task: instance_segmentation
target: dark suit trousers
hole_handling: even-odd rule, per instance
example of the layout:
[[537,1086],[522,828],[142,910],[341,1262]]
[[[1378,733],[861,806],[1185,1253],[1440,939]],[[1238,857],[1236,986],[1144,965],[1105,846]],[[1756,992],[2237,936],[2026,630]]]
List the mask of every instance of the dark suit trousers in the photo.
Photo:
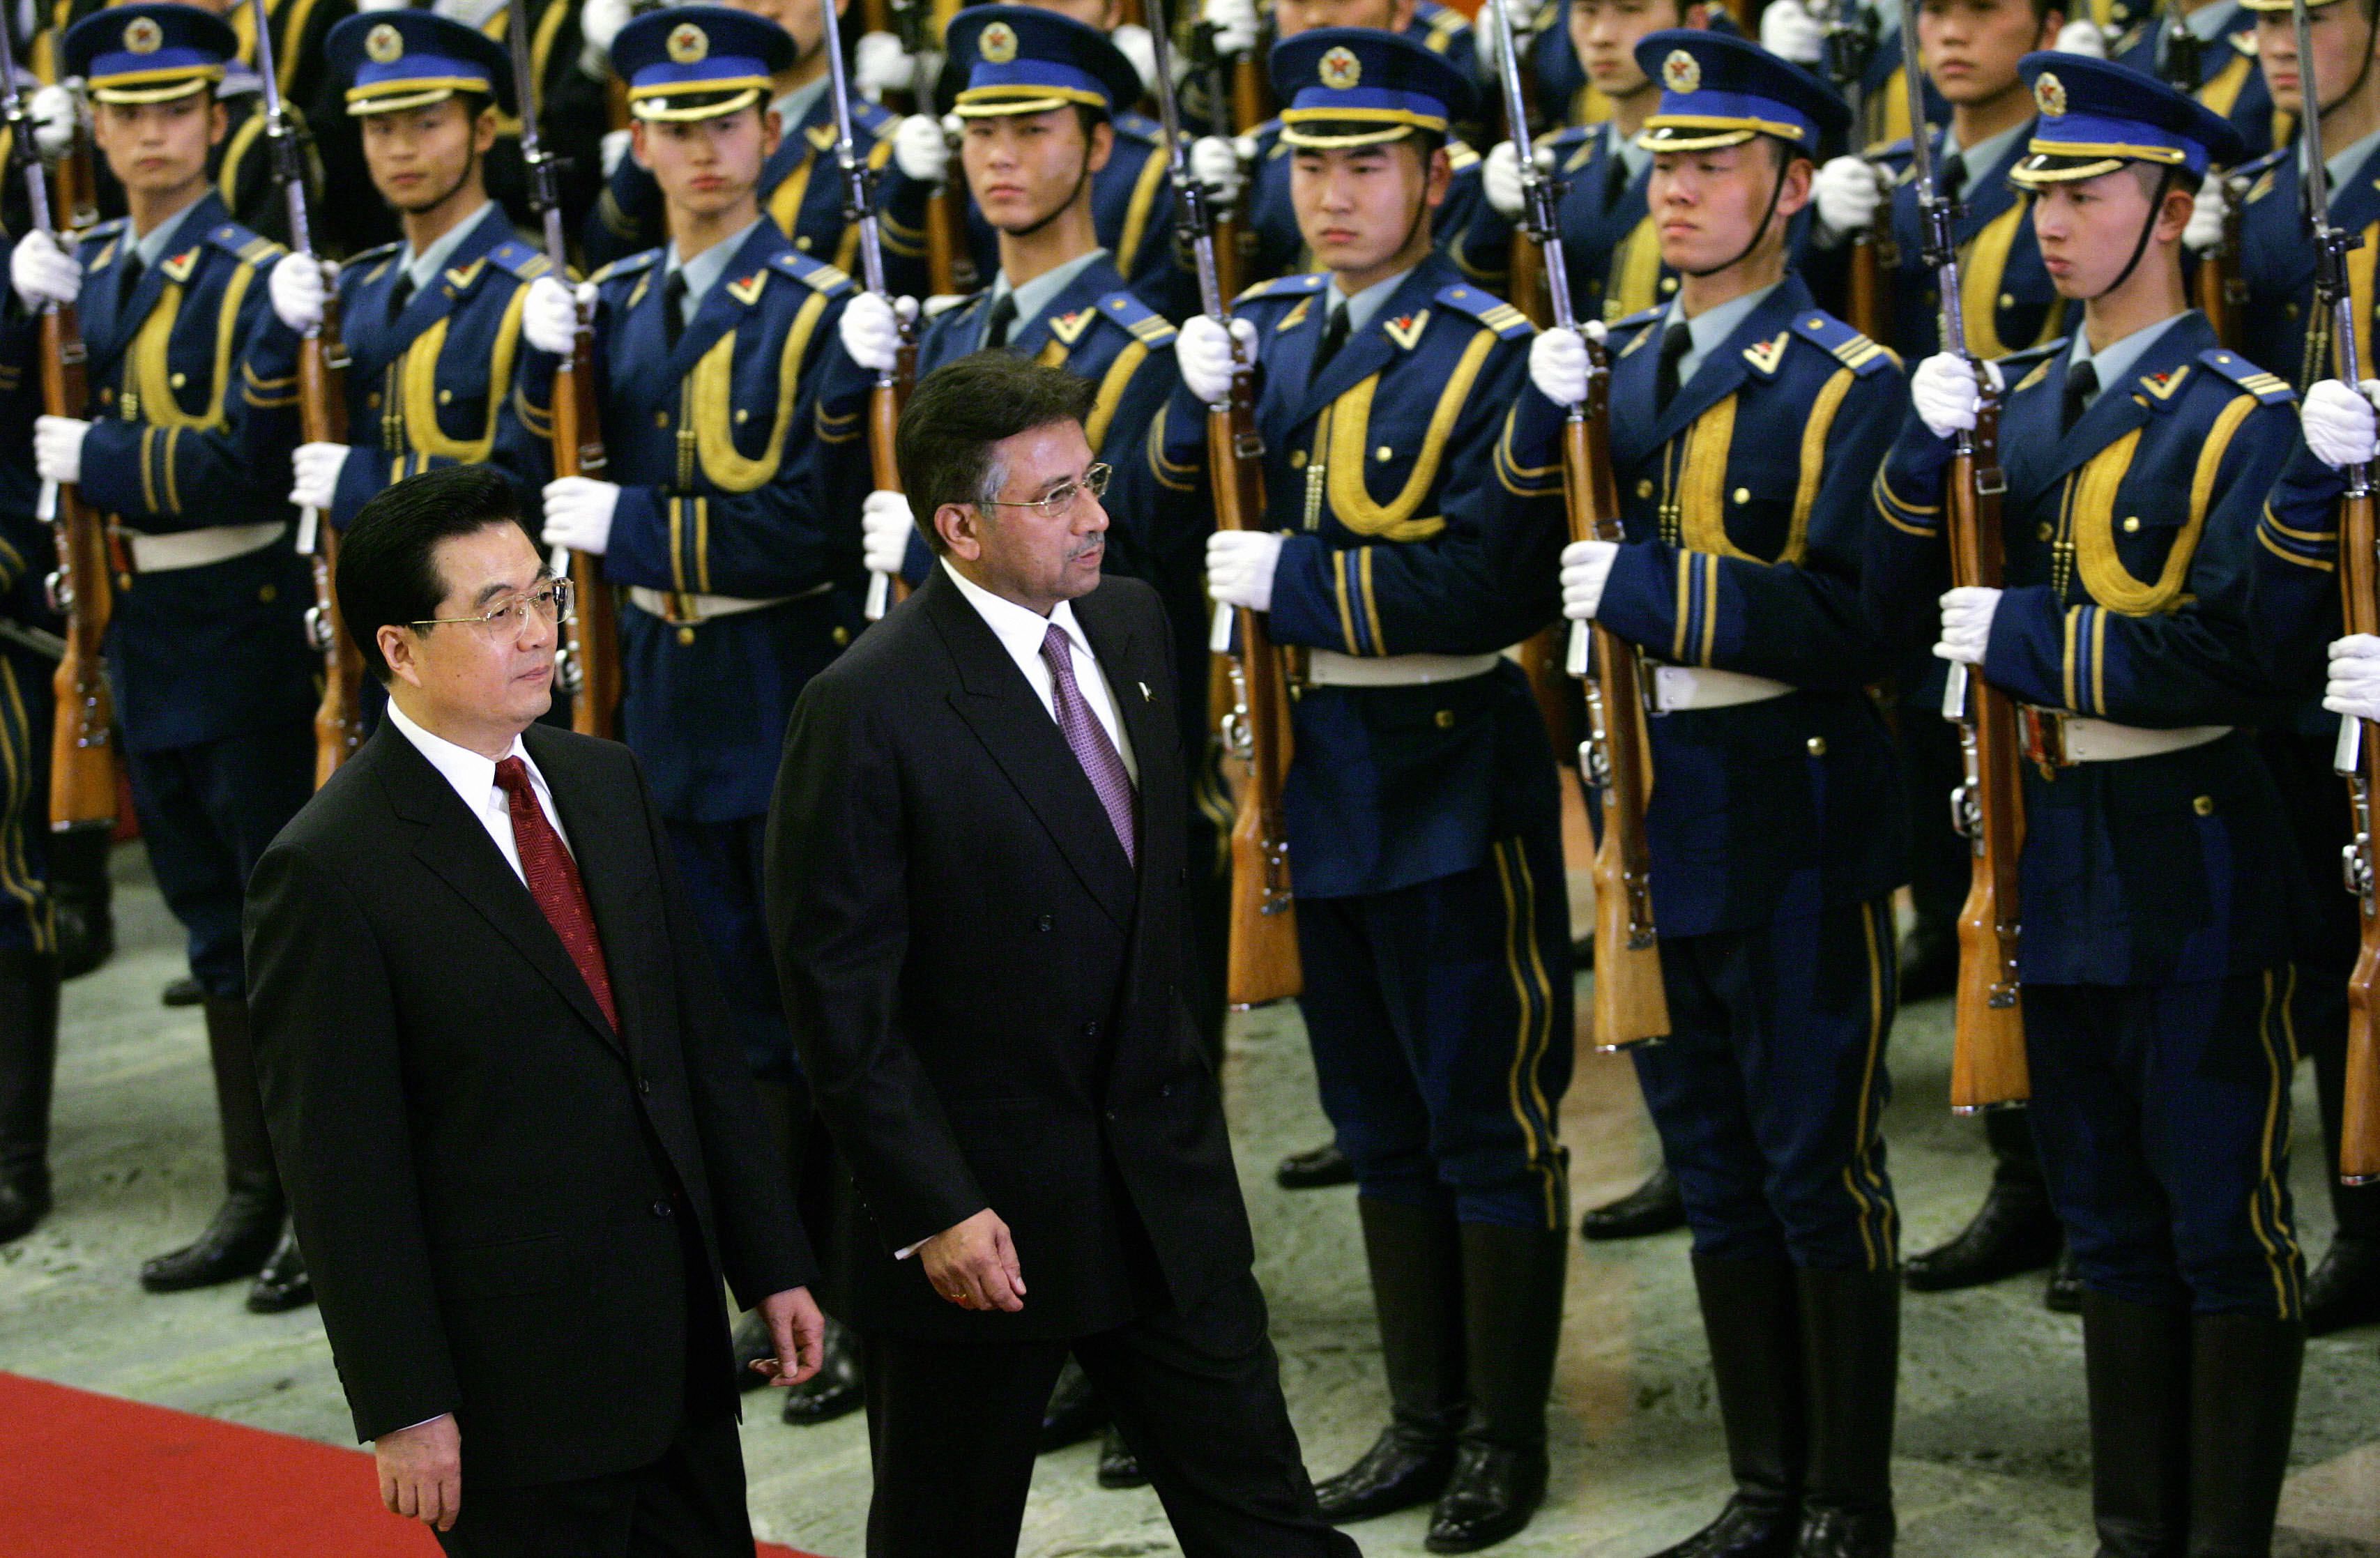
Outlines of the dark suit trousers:
[[1160,1497],[1185,1558],[1272,1556],[1355,1558],[1355,1543],[1322,1521],[1283,1400],[1262,1296],[1252,1276],[1245,1274],[1184,1313],[1166,1308],[1115,1330],[1073,1340],[961,1345],[871,1334],[865,1382],[875,1482],[868,1531],[868,1558],[1006,1558],[1014,1553],[1036,1456],[1040,1413],[1068,1350],[1079,1359]]
[[462,1511],[453,1529],[438,1536],[448,1558],[752,1558],[754,1543],[746,1505],[746,1484],[735,1416],[732,1410],[712,1412],[681,1429],[662,1455],[650,1465],[625,1473],[516,1488],[464,1487]]

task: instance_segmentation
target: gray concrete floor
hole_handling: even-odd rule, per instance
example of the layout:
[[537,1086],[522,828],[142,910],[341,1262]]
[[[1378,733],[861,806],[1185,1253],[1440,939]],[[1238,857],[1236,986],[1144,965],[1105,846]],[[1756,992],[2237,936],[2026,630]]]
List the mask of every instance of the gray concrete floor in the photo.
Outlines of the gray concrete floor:
[[[348,1421],[315,1313],[257,1318],[243,1311],[239,1286],[164,1298],[143,1295],[133,1281],[139,1260],[185,1239],[212,1211],[220,1187],[203,1042],[196,1013],[161,1008],[158,989],[183,969],[178,933],[152,892],[138,849],[118,851],[120,952],[106,969],[68,988],[56,1123],[57,1214],[32,1236],[0,1249],[0,1368],[334,1443],[350,1442]],[[2040,1308],[2040,1277],[1960,1295],[1911,1297],[1906,1311],[1897,1483],[1907,1558],[2023,1558],[2089,1552],[2087,1474],[2078,1326]],[[1500,1552],[1633,1558],[1692,1531],[1725,1494],[1724,1459],[1681,1234],[1637,1244],[1574,1248],[1568,1319],[1553,1409],[1554,1492],[1534,1527]],[[1283,1193],[1270,1184],[1272,1162],[1325,1137],[1295,1011],[1278,1007],[1233,1019],[1226,1089],[1289,1400],[1317,1476],[1339,1470],[1369,1442],[1386,1410],[1350,1191]],[[2281,1553],[2380,1558],[2380,1328],[2311,1345]],[[1911,1250],[1952,1234],[1972,1210],[1987,1170],[1978,1129],[1944,1111],[1949,1014],[1938,1001],[1903,1013],[1893,1041],[1896,1093],[1886,1126]],[[759,1533],[834,1558],[860,1553],[868,1484],[864,1426],[856,1418],[806,1430],[778,1423],[771,1398],[757,1396],[743,1432]],[[1154,1495],[1099,1491],[1087,1445],[1041,1461],[1020,1551],[1037,1556],[1160,1554],[1176,1552]],[[1563,1114],[1581,1207],[1633,1187],[1656,1152],[1626,1062],[1584,1058]],[[2303,1243],[2317,1253],[2329,1236],[2309,1077],[2300,1077],[2294,1176]],[[1415,1513],[1353,1528],[1367,1552],[1419,1553],[1425,1519]]]

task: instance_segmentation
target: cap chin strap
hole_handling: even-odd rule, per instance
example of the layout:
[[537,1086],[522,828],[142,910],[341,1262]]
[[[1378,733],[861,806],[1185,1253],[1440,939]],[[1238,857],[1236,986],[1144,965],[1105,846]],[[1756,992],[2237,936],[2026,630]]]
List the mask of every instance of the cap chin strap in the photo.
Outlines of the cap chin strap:
[[2105,298],[2125,284],[2139,264],[2160,217],[2164,199],[2172,189],[2173,168],[2169,165],[2162,167],[2156,189],[2151,200],[2150,211],[2131,256],[2123,269],[2109,286],[2084,301],[2094,301]]
[[1782,184],[1789,172],[1792,157],[1789,156],[1781,160],[1768,201],[1750,239],[1736,254],[1722,263],[1704,269],[1686,271],[1682,274],[1695,278],[1702,278],[1729,270],[1747,258],[1764,238],[1768,225],[1781,199]]

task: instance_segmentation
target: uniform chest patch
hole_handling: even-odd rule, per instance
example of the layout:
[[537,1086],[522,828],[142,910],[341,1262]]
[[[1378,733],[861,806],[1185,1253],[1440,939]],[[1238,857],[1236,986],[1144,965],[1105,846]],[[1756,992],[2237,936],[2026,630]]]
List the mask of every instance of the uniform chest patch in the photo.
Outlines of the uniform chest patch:
[[1386,321],[1382,328],[1402,348],[1410,350],[1416,345],[1428,322],[1428,310],[1423,310],[1418,312]]

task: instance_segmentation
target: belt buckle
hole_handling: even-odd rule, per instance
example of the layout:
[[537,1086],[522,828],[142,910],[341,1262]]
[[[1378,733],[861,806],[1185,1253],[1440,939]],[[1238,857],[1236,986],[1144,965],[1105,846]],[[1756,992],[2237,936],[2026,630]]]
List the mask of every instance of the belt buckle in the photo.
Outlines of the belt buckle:
[[2024,759],[2046,770],[2073,766],[2067,741],[2067,714],[2062,711],[2046,709],[2029,704],[2019,704],[2019,730]]

